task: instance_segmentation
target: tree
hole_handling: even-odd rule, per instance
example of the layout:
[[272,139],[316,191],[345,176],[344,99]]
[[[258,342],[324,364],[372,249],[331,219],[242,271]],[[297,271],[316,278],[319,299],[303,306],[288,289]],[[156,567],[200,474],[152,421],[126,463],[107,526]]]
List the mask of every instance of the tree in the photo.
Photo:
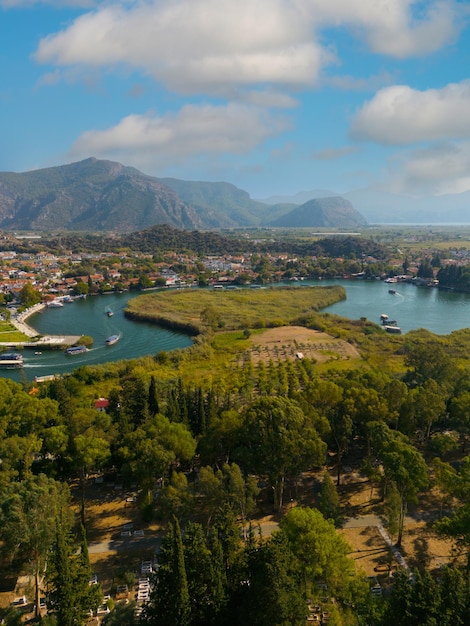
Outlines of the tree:
[[89,612],[97,609],[101,599],[101,590],[99,586],[89,584],[92,572],[89,561],[88,550],[85,529],[81,526],[82,540],[81,545],[77,553],[77,547],[67,525],[58,519],[56,526],[56,540],[51,553],[51,562],[47,574],[50,606],[56,614],[58,623],[62,626],[80,626],[88,620]]
[[334,591],[347,584],[349,574],[353,574],[354,562],[346,556],[350,550],[343,536],[337,533],[332,520],[326,520],[318,510],[306,507],[293,507],[280,522],[280,532],[286,536],[291,550],[301,563],[306,584],[320,578]]
[[340,501],[335,484],[328,472],[324,472],[321,490],[318,500],[318,508],[326,519],[330,519],[337,525],[340,523]]
[[54,542],[56,535],[56,525],[58,520],[68,520],[70,512],[70,497],[67,485],[58,482],[42,474],[38,476],[32,476],[20,483],[12,483],[8,492],[2,500],[0,527],[0,537],[4,544],[4,549],[11,558],[16,557],[25,563],[30,562],[35,582],[35,593],[36,617],[39,613],[40,592],[43,576],[45,572],[50,549]]
[[259,475],[266,476],[273,493],[275,510],[280,510],[282,506],[285,480],[290,475],[295,475],[303,469],[324,463],[326,445],[321,439],[309,420],[295,401],[285,398],[268,397],[257,400],[245,411],[238,454],[248,470],[253,471]]
[[74,287],[73,290],[74,295],[88,295],[89,291],[89,285],[82,280],[79,280]]
[[306,605],[299,582],[301,578],[298,560],[292,552],[285,535],[279,533],[266,542],[258,542],[252,541],[247,544],[244,557],[245,565],[244,569],[240,572],[243,576],[232,594],[229,609],[231,619],[229,623],[239,625],[248,624],[255,624],[259,626],[303,626],[306,622]]
[[36,290],[34,288],[30,282],[26,282],[20,291],[18,296],[21,303],[25,308],[29,308],[40,302],[41,302],[41,294]]
[[202,526],[195,523],[189,523],[185,530],[184,541],[184,559],[191,610],[191,626],[206,626],[212,623],[222,608],[223,596],[221,598],[217,582],[218,571],[214,569],[212,553],[207,546]]
[[155,580],[154,588],[151,594],[150,603],[146,609],[142,620],[145,624],[163,626],[188,626],[191,622],[191,606],[184,560],[183,546],[179,524],[176,519],[169,525],[167,533],[162,543],[159,558],[159,564],[158,575]]
[[406,443],[401,438],[393,437],[384,443],[381,453],[381,457],[384,473],[386,478],[393,481],[396,487],[400,500],[400,509],[398,519],[398,533],[396,545],[400,548],[404,527],[404,522],[408,504],[417,500],[417,495],[420,490],[428,486],[428,470],[424,459],[420,452],[410,444]]

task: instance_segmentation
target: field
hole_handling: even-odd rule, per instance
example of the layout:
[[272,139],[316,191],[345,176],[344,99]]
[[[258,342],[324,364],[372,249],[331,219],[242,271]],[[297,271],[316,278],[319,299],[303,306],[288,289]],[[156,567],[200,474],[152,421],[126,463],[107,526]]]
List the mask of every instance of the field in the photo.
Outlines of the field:
[[252,344],[251,357],[252,363],[257,364],[260,360],[266,363],[271,360],[275,362],[282,360],[290,360],[298,358],[306,358],[320,362],[335,360],[360,358],[359,352],[350,344],[344,340],[333,337],[329,334],[297,326],[285,326],[285,327],[269,329],[250,338]]

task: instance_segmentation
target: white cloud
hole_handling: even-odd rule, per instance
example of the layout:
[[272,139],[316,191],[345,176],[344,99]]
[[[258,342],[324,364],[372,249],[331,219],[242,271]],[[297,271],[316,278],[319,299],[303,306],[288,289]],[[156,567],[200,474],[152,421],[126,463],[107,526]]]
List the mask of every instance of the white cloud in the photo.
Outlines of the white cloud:
[[409,144],[424,141],[431,141],[470,137],[470,80],[455,84],[450,84],[441,89],[431,89],[424,91],[418,91],[404,85],[397,85],[381,89],[373,99],[365,104],[356,115],[351,124],[351,136],[357,139],[363,139],[389,145]]
[[349,28],[375,52],[400,57],[426,53],[437,50],[454,38],[458,32],[458,5],[451,0],[437,0],[425,2],[414,0],[153,0],[120,1],[115,0],[81,16],[61,32],[50,35],[41,41],[36,53],[38,62],[65,66],[72,65],[110,68],[122,64],[141,71],[180,93],[208,93],[221,95],[237,86],[263,85],[310,86],[316,83],[324,67],[334,61],[327,35],[323,40],[322,29]]
[[310,25],[292,3],[282,0],[259,0],[253,3],[246,0],[173,0],[173,2],[137,2],[130,5],[108,5],[99,10],[82,15],[67,29],[42,40],[36,53],[38,62],[61,65],[110,66],[123,64],[136,68],[164,83],[173,90],[183,93],[205,92],[220,93],[234,85],[277,84],[301,85],[313,83],[328,56],[316,42],[311,41]]
[[170,166],[184,163],[195,156],[202,157],[225,154],[245,154],[252,150],[269,137],[279,133],[288,128],[288,121],[284,118],[267,115],[259,109],[238,104],[230,104],[226,106],[200,105],[186,105],[177,114],[161,116],[147,115],[130,115],[124,118],[114,127],[104,130],[90,130],[81,135],[72,147],[69,156],[76,158],[84,158],[91,155],[102,158],[123,159],[130,164],[145,163],[154,167]]
[[422,0],[316,0],[314,3],[319,11],[321,22],[346,26],[356,29],[358,38],[365,39],[370,49],[374,52],[400,58],[429,53],[438,50],[456,37],[462,24],[458,22],[467,9],[452,0],[420,1]]
[[395,192],[406,193],[418,193],[438,195],[460,193],[470,190],[470,141],[458,143],[441,143],[428,148],[401,155],[395,164],[395,173],[391,176],[388,187]]

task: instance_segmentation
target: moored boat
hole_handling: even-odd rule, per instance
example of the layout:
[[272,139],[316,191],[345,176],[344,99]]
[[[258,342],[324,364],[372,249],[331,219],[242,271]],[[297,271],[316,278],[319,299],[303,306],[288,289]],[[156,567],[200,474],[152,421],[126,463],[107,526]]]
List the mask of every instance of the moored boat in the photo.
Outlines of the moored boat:
[[384,326],[385,331],[392,334],[401,334],[401,328],[397,326],[389,325],[385,325],[387,326]]
[[106,339],[105,344],[109,346],[115,344],[119,339],[119,335],[112,335]]

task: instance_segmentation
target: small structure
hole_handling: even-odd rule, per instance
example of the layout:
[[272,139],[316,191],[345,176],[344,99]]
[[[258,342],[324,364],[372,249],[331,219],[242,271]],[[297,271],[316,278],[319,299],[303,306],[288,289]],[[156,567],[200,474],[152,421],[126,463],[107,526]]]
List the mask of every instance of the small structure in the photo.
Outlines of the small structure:
[[109,400],[104,398],[98,398],[95,402],[95,408],[96,410],[101,412],[105,412],[109,405]]

